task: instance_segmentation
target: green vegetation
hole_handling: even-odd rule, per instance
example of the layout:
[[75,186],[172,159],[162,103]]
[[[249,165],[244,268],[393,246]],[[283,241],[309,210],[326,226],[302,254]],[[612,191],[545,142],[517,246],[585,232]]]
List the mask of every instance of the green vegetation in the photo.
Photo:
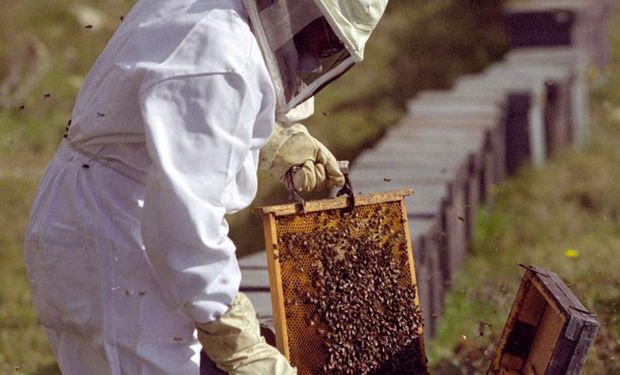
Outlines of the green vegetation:
[[[44,168],[59,143],[71,110],[74,98],[88,70],[134,0],[56,0],[52,1],[22,0],[3,4],[0,16],[0,166],[0,268],[0,373],[57,374],[57,369],[41,327],[35,316],[23,265],[22,240],[32,199]],[[366,61],[318,96],[317,115],[306,122],[312,133],[327,144],[340,159],[352,159],[360,150],[376,141],[387,127],[397,122],[404,112],[404,103],[422,89],[447,87],[452,79],[462,74],[479,70],[502,54],[504,46],[498,16],[499,0],[391,0],[387,14],[367,48]],[[232,236],[238,245],[240,255],[262,249],[259,224],[246,212],[231,216]],[[279,184],[266,176],[261,176],[261,190],[256,205],[282,202],[286,199]]]
[[[603,323],[586,366],[585,375],[620,373],[620,278],[617,271],[620,267],[620,191],[615,186],[620,176],[620,20],[616,16],[613,33],[616,50],[608,84],[595,91],[592,101],[592,144],[582,152],[567,151],[540,170],[526,169],[517,177],[498,188],[494,210],[481,212],[475,248],[447,301],[440,334],[428,349],[437,374],[481,374],[487,367],[522,274],[516,263],[535,264],[556,271]],[[41,174],[59,142],[75,96],[86,72],[132,2],[128,0],[64,0],[48,1],[25,0],[3,4],[0,14],[0,131],[0,301],[0,373],[58,374],[41,327],[34,314],[22,260],[22,238],[31,201]],[[502,54],[501,28],[497,22],[497,1],[451,0],[392,0],[386,17],[367,48],[367,61],[319,95],[317,115],[306,123],[314,134],[332,148],[340,159],[352,159],[360,149],[373,143],[389,125],[394,124],[404,113],[404,102],[421,89],[447,87],[452,79],[464,73],[478,70]],[[258,224],[250,220],[247,214],[233,216],[233,233],[242,254],[258,250],[263,245],[255,241]],[[282,189],[264,175],[257,205],[283,201]],[[566,249],[576,249],[578,257],[566,257]]]
[[587,307],[595,312],[601,324],[598,335],[584,368],[584,375],[620,374],[620,257],[620,191],[617,186],[620,179],[620,51],[620,20],[618,13],[611,23],[614,53],[609,72],[610,79],[605,85],[594,90],[591,101],[592,140],[589,146],[581,152],[567,151],[538,170],[528,168],[498,188],[494,210],[480,213],[474,249],[446,302],[446,310],[437,339],[427,349],[436,374],[485,374],[514,299],[523,271],[516,263],[535,265],[555,271]]
[[127,12],[131,2],[125,0],[85,1],[60,0],[47,2],[28,0],[3,4],[0,14],[0,138],[0,287],[0,374],[21,373],[42,375],[59,373],[40,324],[36,320],[23,264],[22,243],[31,203],[42,172],[61,139],[75,96],[84,76],[114,29],[120,22],[119,17]]

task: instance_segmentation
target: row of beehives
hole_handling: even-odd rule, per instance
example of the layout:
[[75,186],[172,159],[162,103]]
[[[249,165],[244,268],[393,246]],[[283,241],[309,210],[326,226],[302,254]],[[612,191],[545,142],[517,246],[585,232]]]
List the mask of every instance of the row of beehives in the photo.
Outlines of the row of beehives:
[[[606,27],[611,0],[547,0],[510,5],[506,12],[506,22],[512,46],[517,47],[505,57],[504,61],[492,66],[481,74],[462,77],[450,91],[421,93],[410,103],[408,116],[390,130],[385,138],[354,161],[351,175],[355,191],[367,193],[412,186],[416,192],[408,201],[411,229],[427,335],[435,334],[442,311],[443,295],[464,259],[473,231],[476,207],[482,203],[492,203],[493,187],[527,161],[541,166],[546,158],[567,145],[581,146],[588,138],[588,80],[586,75],[591,66],[602,72],[609,56]],[[269,322],[272,316],[266,255],[262,252],[240,259],[243,276],[241,288],[252,300],[261,321]]]
[[559,1],[514,3],[506,10],[505,20],[513,49],[500,61],[479,74],[462,76],[451,90],[422,92],[408,104],[408,115],[398,124],[390,129],[378,144],[362,153],[353,163],[351,179],[357,192],[373,192],[413,186],[416,194],[408,199],[408,211],[421,304],[424,315],[426,336],[434,336],[442,313],[444,292],[450,285],[463,263],[472,239],[477,208],[482,204],[492,205],[494,187],[525,164],[541,166],[563,148],[581,146],[588,140],[588,71],[604,72],[609,56],[607,31],[608,19],[612,2],[608,0],[591,1]]
[[609,62],[610,56],[609,50],[610,40],[608,30],[611,14],[616,0],[520,0],[522,1],[511,2],[506,6],[505,15],[505,22],[510,39],[510,43],[513,48],[549,46],[571,46],[584,52],[590,67],[600,70],[605,70]]

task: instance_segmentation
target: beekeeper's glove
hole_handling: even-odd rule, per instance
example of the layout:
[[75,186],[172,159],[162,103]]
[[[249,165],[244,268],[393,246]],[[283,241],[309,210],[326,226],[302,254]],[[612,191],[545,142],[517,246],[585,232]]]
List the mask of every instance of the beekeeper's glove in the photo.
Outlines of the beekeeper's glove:
[[287,184],[286,173],[291,168],[296,168],[292,177],[293,187],[299,192],[304,192],[325,190],[335,186],[339,187],[343,186],[345,179],[339,168],[337,161],[330,151],[321,143],[309,134],[307,130],[302,124],[296,123],[289,127],[275,126],[274,131],[266,145],[262,148],[259,167],[267,171],[274,177],[280,179],[281,183]]
[[217,367],[230,375],[297,375],[296,369],[291,366],[286,359],[277,349],[266,343],[265,339],[260,334],[260,329],[256,314],[250,300],[242,293],[238,293],[228,311],[217,320],[211,323],[201,324],[197,323],[198,338],[207,354]]

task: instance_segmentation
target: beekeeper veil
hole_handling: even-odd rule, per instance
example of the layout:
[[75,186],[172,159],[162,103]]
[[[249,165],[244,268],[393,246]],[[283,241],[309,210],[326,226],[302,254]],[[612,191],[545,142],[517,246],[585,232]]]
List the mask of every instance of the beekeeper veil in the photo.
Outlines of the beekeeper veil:
[[276,118],[284,118],[289,111],[312,96],[317,92],[363,59],[364,46],[387,5],[387,0],[244,0],[253,28],[275,88],[277,99]]

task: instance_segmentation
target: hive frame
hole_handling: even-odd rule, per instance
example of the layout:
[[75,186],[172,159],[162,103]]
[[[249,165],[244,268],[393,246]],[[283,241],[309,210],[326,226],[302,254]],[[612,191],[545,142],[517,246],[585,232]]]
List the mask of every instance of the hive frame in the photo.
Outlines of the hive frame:
[[[300,215],[297,204],[286,204],[260,208],[262,217],[267,257],[268,270],[274,321],[274,326],[276,333],[276,346],[285,357],[290,360],[289,337],[286,322],[286,313],[283,289],[281,269],[279,258],[279,251],[276,245],[278,241],[277,224],[278,218],[291,215]],[[402,189],[386,192],[355,196],[356,207],[374,204],[400,202],[401,218],[407,249],[408,266],[411,278],[411,284],[416,286],[416,292],[414,302],[415,306],[420,306],[419,293],[417,286],[411,239],[404,197],[413,194],[413,189]],[[305,202],[305,214],[338,209],[347,209],[350,201],[344,196],[334,198]],[[424,355],[423,323],[418,328],[420,352]]]

